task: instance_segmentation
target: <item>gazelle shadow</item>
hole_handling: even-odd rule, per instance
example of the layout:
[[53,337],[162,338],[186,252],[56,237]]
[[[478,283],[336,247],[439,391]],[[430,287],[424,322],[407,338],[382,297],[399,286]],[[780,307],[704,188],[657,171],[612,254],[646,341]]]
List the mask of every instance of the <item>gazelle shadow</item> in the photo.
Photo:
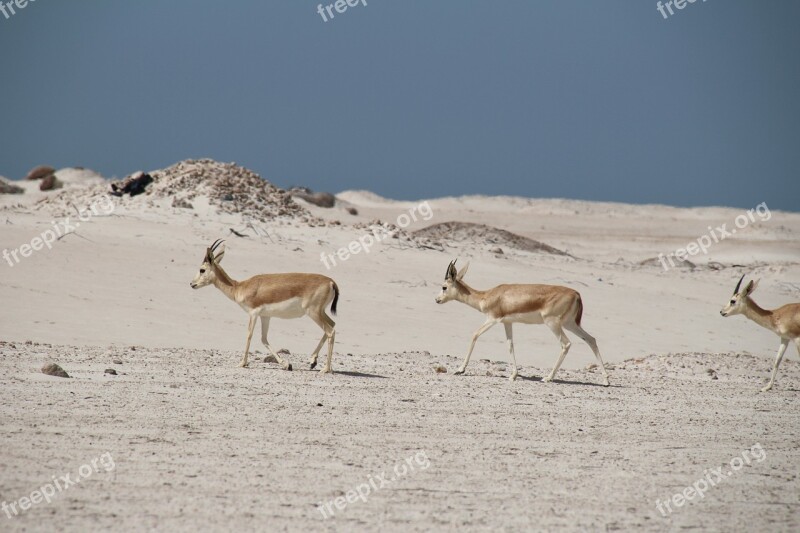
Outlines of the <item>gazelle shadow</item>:
[[374,378],[387,379],[388,377],[386,376],[374,374],[365,373],[353,371],[340,371],[334,370],[334,374],[346,375],[351,377],[370,378]]
[[[605,388],[622,388],[621,385],[613,385],[606,386],[601,383],[580,381],[566,380],[558,379],[554,379],[551,383],[557,384],[572,385],[589,386]],[[516,379],[527,381],[543,382],[543,378],[538,376],[528,376],[518,375]]]

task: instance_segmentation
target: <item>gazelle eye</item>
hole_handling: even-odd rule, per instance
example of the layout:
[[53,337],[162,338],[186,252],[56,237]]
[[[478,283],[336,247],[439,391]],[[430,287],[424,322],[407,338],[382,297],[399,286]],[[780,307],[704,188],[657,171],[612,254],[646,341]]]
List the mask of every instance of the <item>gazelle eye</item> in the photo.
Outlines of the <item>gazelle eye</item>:
[[733,298],[730,302],[731,304],[735,304],[736,302],[735,298],[734,300]]
[[444,285],[442,288],[443,291],[446,291],[447,289],[446,285],[445,287]]
[[200,269],[200,273],[202,274],[206,272],[206,270],[204,269]]

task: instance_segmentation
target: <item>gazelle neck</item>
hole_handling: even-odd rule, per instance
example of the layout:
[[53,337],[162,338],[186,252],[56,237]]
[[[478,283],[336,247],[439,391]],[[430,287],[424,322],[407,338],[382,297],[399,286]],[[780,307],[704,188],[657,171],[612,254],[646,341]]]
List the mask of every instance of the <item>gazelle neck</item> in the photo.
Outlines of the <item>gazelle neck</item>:
[[213,284],[231,300],[235,301],[235,290],[238,282],[234,280],[218,265],[212,265],[215,273]]
[[472,288],[462,281],[457,281],[460,290],[457,293],[456,300],[466,304],[475,309],[482,312],[481,304],[484,296],[484,291],[480,291]]
[[773,321],[773,312],[762,308],[751,299],[752,298],[747,297],[743,313],[746,317],[765,328],[774,331],[775,329]]

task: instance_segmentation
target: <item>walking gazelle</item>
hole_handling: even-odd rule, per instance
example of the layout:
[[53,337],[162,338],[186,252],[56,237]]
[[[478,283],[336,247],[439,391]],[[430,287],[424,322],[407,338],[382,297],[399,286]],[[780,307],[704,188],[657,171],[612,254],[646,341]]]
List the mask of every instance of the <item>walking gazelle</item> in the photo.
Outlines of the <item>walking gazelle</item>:
[[510,379],[515,380],[518,374],[513,345],[512,323],[541,324],[547,325],[560,341],[562,349],[555,365],[549,375],[542,380],[548,382],[552,380],[562,364],[571,344],[565,334],[564,329],[574,333],[590,346],[596,357],[603,374],[605,387],[609,385],[608,375],[604,365],[595,339],[580,326],[583,306],[580,294],[574,290],[563,286],[528,284],[504,284],[485,291],[479,291],[468,286],[463,280],[469,265],[457,272],[455,266],[455,259],[448,266],[442,291],[435,299],[439,305],[455,299],[487,315],[486,321],[474,334],[466,357],[460,369],[455,374],[464,374],[477,340],[483,333],[498,323],[503,323],[514,369]]
[[315,368],[319,352],[327,338],[328,344],[328,357],[322,373],[332,373],[331,365],[335,334],[335,322],[325,313],[325,307],[331,304],[331,311],[335,316],[339,293],[338,287],[332,279],[322,275],[302,273],[267,274],[257,275],[243,281],[237,281],[228,276],[219,264],[224,256],[223,240],[217,240],[206,251],[198,273],[190,284],[194,290],[212,284],[229,298],[241,306],[249,315],[248,333],[245,350],[240,366],[247,367],[249,347],[256,323],[261,318],[262,332],[261,341],[284,369],[292,371],[292,365],[272,349],[267,337],[271,317],[287,319],[297,318],[307,315],[323,330],[323,335],[311,356],[310,369]]
[[758,281],[750,281],[744,288],[740,290],[744,275],[742,275],[729,302],[719,313],[724,317],[741,314],[763,327],[773,332],[779,336],[781,341],[774,364],[770,380],[760,391],[767,392],[773,387],[778,369],[790,340],[794,342],[800,355],[800,303],[788,304],[774,310],[766,310],[757,305],[750,296],[758,286]]

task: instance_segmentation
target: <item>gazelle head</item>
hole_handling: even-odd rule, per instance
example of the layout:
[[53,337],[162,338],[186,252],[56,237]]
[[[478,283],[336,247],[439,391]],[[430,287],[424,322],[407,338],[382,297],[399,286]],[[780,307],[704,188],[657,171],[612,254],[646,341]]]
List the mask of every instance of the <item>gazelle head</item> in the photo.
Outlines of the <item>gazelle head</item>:
[[201,265],[197,274],[189,285],[194,289],[198,289],[213,283],[216,277],[216,270],[217,266],[224,256],[224,249],[223,240],[218,239],[206,251]]
[[740,279],[729,302],[719,313],[724,317],[741,314],[747,306],[747,301],[758,285],[758,280],[754,281],[752,280],[746,285],[744,289],[741,289],[741,285],[744,278],[744,274]]
[[455,299],[459,292],[459,284],[462,280],[468,269],[469,263],[463,267],[460,271],[456,272],[455,264],[457,260],[452,260],[448,266],[441,292],[435,299],[436,303],[442,304]]

